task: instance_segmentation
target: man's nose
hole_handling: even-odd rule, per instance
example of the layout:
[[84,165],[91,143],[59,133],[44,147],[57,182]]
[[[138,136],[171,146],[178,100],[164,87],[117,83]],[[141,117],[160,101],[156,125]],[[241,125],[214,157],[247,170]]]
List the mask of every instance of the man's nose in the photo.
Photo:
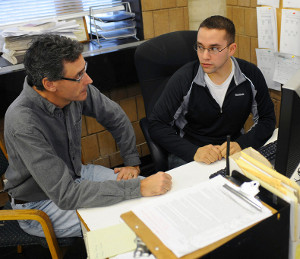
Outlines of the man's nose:
[[204,49],[204,51],[202,55],[204,59],[208,59],[212,56],[211,55],[208,49]]
[[93,82],[93,81],[86,72],[85,74],[84,79],[85,80],[84,83],[87,84],[92,84]]

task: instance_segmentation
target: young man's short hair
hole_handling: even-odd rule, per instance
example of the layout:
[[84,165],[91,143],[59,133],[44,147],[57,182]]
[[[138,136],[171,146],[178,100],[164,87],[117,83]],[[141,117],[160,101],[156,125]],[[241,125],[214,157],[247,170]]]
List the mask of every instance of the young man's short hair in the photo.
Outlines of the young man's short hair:
[[215,15],[207,18],[201,23],[198,30],[201,28],[216,29],[221,30],[225,30],[228,43],[230,44],[234,42],[235,42],[235,27],[233,22],[229,19],[225,17],[219,15]]

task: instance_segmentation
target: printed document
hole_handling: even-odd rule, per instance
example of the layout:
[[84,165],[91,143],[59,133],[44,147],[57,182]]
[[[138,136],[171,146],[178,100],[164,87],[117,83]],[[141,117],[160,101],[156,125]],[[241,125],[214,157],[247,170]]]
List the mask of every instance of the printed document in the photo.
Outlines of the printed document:
[[281,87],[280,83],[273,81],[273,77],[275,69],[275,60],[274,51],[270,49],[256,49],[257,63],[257,65],[265,77],[268,88],[269,88],[280,91]]
[[281,53],[275,53],[275,69],[274,73],[273,80],[282,84],[283,84],[287,83],[290,78],[296,73],[296,71],[300,69],[300,57],[295,56],[293,55]]
[[293,10],[287,9],[282,9],[281,33],[280,42],[280,52],[282,53],[286,53],[298,56],[300,56],[300,43],[299,45],[300,39],[300,11]]
[[234,185],[220,175],[210,180],[201,183],[195,186],[163,196],[159,199],[142,204],[131,211],[143,222],[177,257],[181,257],[222,239],[272,215],[270,210],[263,205],[261,212],[259,211],[237,196],[233,197],[233,194],[223,187],[224,184],[235,187]]
[[283,8],[300,8],[300,1],[298,0],[283,0]]
[[279,0],[257,0],[257,5],[263,5],[275,7],[275,8],[279,8]]
[[278,50],[278,45],[277,26],[276,9],[272,7],[257,7],[257,19],[258,41],[258,47],[261,48],[266,48],[271,49],[277,52]]

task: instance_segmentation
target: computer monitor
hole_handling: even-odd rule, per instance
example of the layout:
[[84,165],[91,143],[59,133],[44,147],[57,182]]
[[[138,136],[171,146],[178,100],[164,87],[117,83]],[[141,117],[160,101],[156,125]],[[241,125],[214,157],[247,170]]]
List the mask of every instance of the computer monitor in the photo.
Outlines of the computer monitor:
[[275,170],[284,175],[290,178],[293,174],[295,170],[298,166],[300,161],[300,69],[295,74],[282,88],[281,105],[280,114],[278,135],[276,155],[275,164]]

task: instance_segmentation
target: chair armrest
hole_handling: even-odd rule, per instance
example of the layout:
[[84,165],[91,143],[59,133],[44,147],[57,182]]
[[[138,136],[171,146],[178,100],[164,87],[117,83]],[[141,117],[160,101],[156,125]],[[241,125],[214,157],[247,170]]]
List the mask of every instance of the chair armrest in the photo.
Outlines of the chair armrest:
[[154,164],[156,171],[167,171],[168,169],[168,154],[166,150],[165,150],[153,141],[150,136],[149,131],[149,124],[147,118],[142,118],[140,121],[140,126],[142,130],[148,145]]
[[57,241],[49,216],[44,212],[40,210],[28,209],[30,210],[0,210],[0,220],[6,221],[7,220],[34,220],[38,221],[41,225],[43,229],[50,252],[51,252],[52,258],[61,258],[63,257],[62,252],[58,245]]

